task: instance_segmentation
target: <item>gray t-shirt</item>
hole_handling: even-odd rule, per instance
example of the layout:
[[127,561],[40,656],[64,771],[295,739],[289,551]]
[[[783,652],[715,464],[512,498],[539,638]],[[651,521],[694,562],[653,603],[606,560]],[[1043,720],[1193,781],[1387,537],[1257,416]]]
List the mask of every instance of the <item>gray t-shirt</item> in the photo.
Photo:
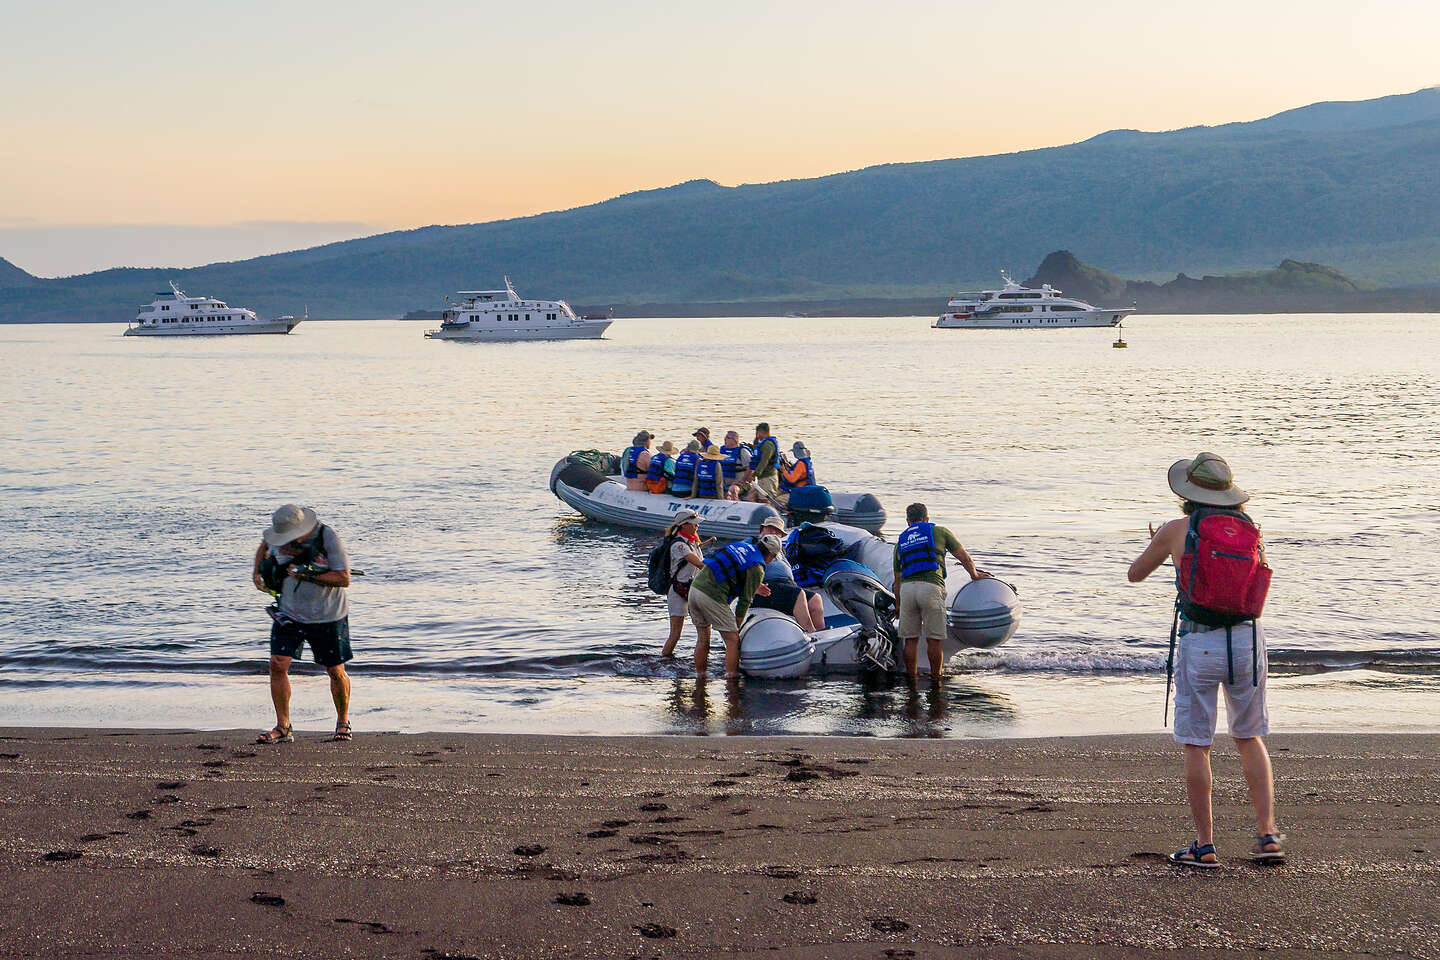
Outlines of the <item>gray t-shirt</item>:
[[765,582],[782,582],[787,581],[794,582],[794,574],[792,565],[782,556],[778,556],[765,564],[764,571]]
[[[281,611],[296,621],[307,623],[323,623],[336,621],[348,616],[348,594],[345,588],[334,587],[290,577],[285,580],[279,601]],[[333,571],[350,569],[350,562],[342,541],[330,526],[324,525],[322,551],[313,562],[320,567]],[[287,562],[299,553],[298,544],[291,543],[281,547],[269,546],[270,555],[282,562]]]

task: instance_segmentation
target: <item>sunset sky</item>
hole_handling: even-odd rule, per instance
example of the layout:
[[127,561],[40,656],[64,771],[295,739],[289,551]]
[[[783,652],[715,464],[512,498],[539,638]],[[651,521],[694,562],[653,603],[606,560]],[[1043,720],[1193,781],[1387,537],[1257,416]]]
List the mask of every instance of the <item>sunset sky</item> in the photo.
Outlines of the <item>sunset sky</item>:
[[193,265],[409,226],[489,220],[591,203],[621,193],[702,177],[730,184],[816,176],[875,164],[985,154],[1072,142],[1111,128],[1161,129],[1253,119],[1321,99],[1357,100],[1440,83],[1440,2],[1220,1],[1202,5],[1143,2],[826,2],[694,4],[544,0],[507,4],[431,0],[388,2],[109,3],[51,0],[45,4],[0,2],[0,255],[37,274],[71,273],[113,265]]

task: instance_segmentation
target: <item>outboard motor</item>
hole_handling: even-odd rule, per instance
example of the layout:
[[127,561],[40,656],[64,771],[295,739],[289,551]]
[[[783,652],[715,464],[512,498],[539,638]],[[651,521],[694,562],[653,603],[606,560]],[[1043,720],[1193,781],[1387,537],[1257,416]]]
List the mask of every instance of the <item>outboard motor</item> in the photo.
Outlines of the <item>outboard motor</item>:
[[971,581],[963,586],[950,598],[946,613],[947,634],[949,639],[966,647],[983,648],[996,647],[1010,639],[1018,628],[1021,610],[1020,600],[1013,586],[995,578],[990,577]]
[[739,633],[740,649],[740,669],[747,676],[758,678],[784,679],[801,678],[808,674],[814,649],[814,643],[794,619],[778,611],[757,608],[748,616]]
[[797,525],[805,522],[818,523],[831,518],[836,511],[831,495],[825,487],[811,485],[795,489],[789,494],[788,509],[793,523]]
[[895,652],[899,639],[894,623],[898,608],[894,595],[879,581],[868,566],[848,560],[839,560],[826,569],[822,582],[823,588],[832,601],[860,623],[861,631],[855,640],[857,660],[885,672],[891,671],[895,663]]

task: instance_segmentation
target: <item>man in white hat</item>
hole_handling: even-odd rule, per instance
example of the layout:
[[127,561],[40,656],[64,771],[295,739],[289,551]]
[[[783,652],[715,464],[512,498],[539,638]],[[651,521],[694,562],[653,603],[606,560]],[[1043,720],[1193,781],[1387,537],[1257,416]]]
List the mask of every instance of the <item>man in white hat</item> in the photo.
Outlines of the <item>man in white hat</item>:
[[[1262,738],[1269,728],[1264,684],[1268,666],[1259,620],[1211,625],[1205,611],[1185,603],[1183,593],[1178,603],[1173,665],[1176,695],[1173,739],[1184,745],[1187,794],[1196,832],[1192,845],[1169,856],[1173,864],[1202,869],[1219,867],[1213,835],[1211,749],[1217,722],[1218,690],[1225,689],[1228,728],[1238,750],[1257,821],[1256,843],[1251,857],[1271,862],[1285,858],[1283,839],[1275,822],[1272,766]],[[1184,516],[1167,522],[1157,530],[1150,526],[1151,541],[1128,570],[1131,583],[1143,581],[1169,558],[1180,570],[1193,523],[1206,516],[1227,516],[1259,530],[1240,508],[1250,496],[1234,484],[1230,466],[1218,455],[1203,452],[1194,458],[1177,461],[1168,471],[1168,486],[1182,499]]]
[[338,719],[332,740],[349,741],[352,736],[348,713],[351,686],[344,664],[353,658],[348,627],[348,598],[345,590],[350,584],[350,562],[340,537],[327,525],[319,523],[314,510],[287,503],[276,510],[254,556],[252,580],[258,590],[276,595],[277,603],[269,609],[272,616],[269,669],[271,693],[277,720],[275,727],[256,739],[258,743],[270,744],[294,741],[289,708],[291,693],[288,672],[292,660],[309,644],[315,661],[326,668]]

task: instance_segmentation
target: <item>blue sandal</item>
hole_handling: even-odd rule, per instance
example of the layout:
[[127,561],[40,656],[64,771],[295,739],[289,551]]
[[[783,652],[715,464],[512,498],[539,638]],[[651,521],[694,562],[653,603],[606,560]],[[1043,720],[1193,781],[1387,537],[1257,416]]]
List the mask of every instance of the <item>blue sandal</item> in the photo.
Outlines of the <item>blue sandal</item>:
[[[1199,845],[1198,840],[1192,842],[1188,848],[1179,850],[1167,857],[1168,861],[1174,865],[1202,869],[1214,869],[1219,867],[1220,863],[1213,844]],[[1207,856],[1216,856],[1216,860],[1208,861],[1201,858]]]
[[[1277,862],[1285,860],[1286,854],[1283,847],[1283,843],[1286,838],[1282,832],[1257,836],[1256,846],[1252,853],[1251,859],[1258,862]],[[1271,846],[1276,848],[1273,850],[1266,850]]]

